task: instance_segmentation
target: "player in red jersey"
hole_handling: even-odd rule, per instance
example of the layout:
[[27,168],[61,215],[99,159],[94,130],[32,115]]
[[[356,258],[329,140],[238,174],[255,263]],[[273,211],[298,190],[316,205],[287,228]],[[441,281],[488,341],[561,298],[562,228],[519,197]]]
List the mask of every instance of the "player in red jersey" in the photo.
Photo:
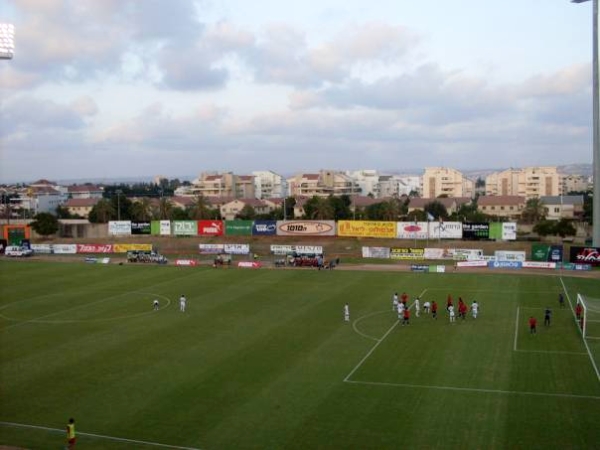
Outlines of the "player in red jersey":
[[530,334],[536,334],[537,330],[536,331],[537,324],[537,320],[535,317],[531,316],[529,319]]

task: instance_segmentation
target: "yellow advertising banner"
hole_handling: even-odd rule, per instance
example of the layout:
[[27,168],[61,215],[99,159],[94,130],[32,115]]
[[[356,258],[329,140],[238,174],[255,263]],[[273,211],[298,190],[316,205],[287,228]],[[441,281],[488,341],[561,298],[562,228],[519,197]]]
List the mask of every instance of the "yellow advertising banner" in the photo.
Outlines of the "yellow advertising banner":
[[374,221],[338,221],[338,236],[355,237],[396,238],[396,222]]
[[129,251],[135,251],[133,250],[144,251],[152,251],[152,244],[113,244],[113,253],[125,253]]

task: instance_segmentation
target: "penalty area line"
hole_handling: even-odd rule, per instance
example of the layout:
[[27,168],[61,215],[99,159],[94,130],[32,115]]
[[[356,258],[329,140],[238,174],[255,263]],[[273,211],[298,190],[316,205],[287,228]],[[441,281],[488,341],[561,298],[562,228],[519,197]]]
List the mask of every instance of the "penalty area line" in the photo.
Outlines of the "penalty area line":
[[[77,431],[77,435],[91,437],[108,440],[137,444],[181,450],[201,450],[198,448],[187,447],[171,445],[154,442],[122,438],[86,432]],[[0,425],[4,426],[22,428],[35,429],[59,433],[65,433],[65,430],[41,426],[0,421]]]

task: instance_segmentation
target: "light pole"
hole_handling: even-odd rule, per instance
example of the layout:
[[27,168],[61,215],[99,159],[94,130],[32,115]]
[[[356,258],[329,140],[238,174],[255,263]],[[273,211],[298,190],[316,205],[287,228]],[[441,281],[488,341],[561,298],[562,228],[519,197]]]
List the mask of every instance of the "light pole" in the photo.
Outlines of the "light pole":
[[118,221],[122,220],[121,219],[120,199],[120,195],[121,195],[122,191],[121,189],[117,189],[115,192],[117,193],[117,198],[118,208],[117,206]]
[[[593,55],[592,59],[593,85],[593,196],[592,205],[593,213],[592,244],[596,247],[600,247],[600,134],[599,123],[600,119],[599,102],[599,93],[598,40],[598,0],[593,0]],[[574,3],[583,3],[590,0],[570,0]]]

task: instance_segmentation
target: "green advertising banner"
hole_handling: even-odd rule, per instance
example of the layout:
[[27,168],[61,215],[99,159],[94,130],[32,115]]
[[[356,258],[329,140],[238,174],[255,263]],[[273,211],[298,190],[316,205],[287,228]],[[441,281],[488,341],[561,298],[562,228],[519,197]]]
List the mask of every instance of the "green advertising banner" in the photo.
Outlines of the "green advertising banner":
[[248,236],[252,234],[253,221],[249,220],[225,220],[225,236]]
[[550,245],[537,243],[533,243],[531,251],[531,261],[543,261],[545,262],[551,260],[549,259],[550,249]]
[[502,240],[503,236],[503,224],[500,222],[493,222],[489,224],[489,239],[496,240]]
[[172,227],[173,235],[180,236],[198,236],[198,222],[190,220],[185,220],[183,221],[172,221]]
[[151,222],[151,234],[154,235],[158,235],[162,234],[160,232],[161,227],[160,226],[160,221],[159,221],[156,220]]

